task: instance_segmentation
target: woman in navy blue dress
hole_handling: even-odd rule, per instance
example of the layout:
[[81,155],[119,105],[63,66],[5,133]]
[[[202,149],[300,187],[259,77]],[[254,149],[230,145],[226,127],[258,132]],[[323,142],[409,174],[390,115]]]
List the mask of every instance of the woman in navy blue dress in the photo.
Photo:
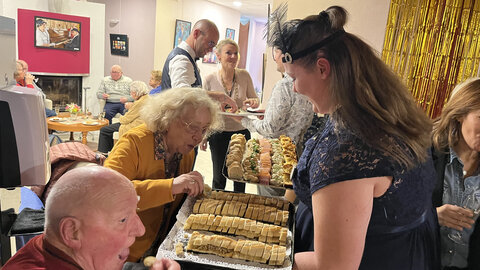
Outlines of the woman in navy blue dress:
[[291,20],[272,30],[268,44],[282,49],[286,73],[294,79],[294,90],[309,97],[316,112],[331,115],[326,128],[309,140],[299,161],[294,179],[294,190],[301,202],[297,212],[294,269],[396,269],[401,270],[416,269],[439,269],[437,218],[431,200],[432,193],[435,183],[435,174],[429,149],[430,143],[431,121],[417,105],[403,84],[366,43],[354,35],[343,30],[347,15],[343,7],[333,6],[317,15],[313,15],[301,20]]

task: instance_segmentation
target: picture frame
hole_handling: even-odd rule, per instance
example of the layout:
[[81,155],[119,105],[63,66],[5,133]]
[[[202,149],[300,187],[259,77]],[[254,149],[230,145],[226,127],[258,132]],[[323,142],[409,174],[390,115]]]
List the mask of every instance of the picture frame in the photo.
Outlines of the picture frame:
[[110,42],[111,54],[114,55],[127,56],[128,58],[128,36],[123,34],[110,34]]
[[81,43],[82,31],[81,22],[48,17],[44,16],[33,16],[34,20],[33,24],[34,28],[34,47],[38,48],[53,49],[76,51],[81,51]]
[[202,63],[213,64],[217,64],[218,62],[218,60],[216,52],[216,47],[214,47],[212,51],[205,54],[203,58],[202,59]]
[[186,40],[190,34],[191,32],[191,22],[186,21],[182,20],[176,19],[175,25],[174,40],[173,48],[177,47],[181,42]]
[[235,36],[235,29],[227,28],[226,29],[226,33],[225,38],[228,39],[234,40]]

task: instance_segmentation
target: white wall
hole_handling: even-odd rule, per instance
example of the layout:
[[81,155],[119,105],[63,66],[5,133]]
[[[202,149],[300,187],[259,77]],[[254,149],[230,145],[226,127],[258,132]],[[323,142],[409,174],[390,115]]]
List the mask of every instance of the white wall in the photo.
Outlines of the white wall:
[[98,114],[99,110],[98,101],[96,97],[96,91],[103,76],[104,68],[104,47],[105,25],[105,5],[81,1],[67,0],[52,0],[48,1],[44,0],[0,0],[2,4],[0,14],[17,20],[17,9],[26,9],[58,13],[77,16],[90,17],[90,75],[83,77],[83,87],[90,87],[86,94],[86,98],[87,108],[94,114]]
[[[287,16],[289,20],[292,19],[303,18],[309,15],[317,14],[330,6],[335,5],[342,6],[350,13],[345,27],[345,31],[358,35],[380,53],[383,47],[384,36],[389,9],[389,1],[367,0],[357,1],[359,0],[325,0],[321,1],[301,0],[288,0],[288,11]],[[271,56],[271,51],[267,50],[267,65],[264,97],[270,95],[273,86],[278,79],[278,73],[275,68],[275,64]],[[274,8],[286,1],[281,0],[274,0]]]
[[259,22],[254,20],[250,20],[249,40],[246,67],[250,74],[251,75],[254,86],[258,91],[262,91],[262,84],[263,62],[263,55],[266,49],[266,42],[263,38],[263,34],[265,23],[263,22]]
[[[139,1],[123,0],[94,0],[90,2],[105,3],[105,55],[104,76],[110,75],[111,66],[116,64],[121,66],[125,75],[135,80],[141,80],[148,84],[150,73],[154,66],[155,22],[155,14],[156,0],[143,0]],[[129,49],[129,57],[124,56],[112,55],[110,51],[110,34],[124,34],[128,35]],[[112,24],[110,20],[118,20],[118,24]]]
[[[219,41],[225,38],[226,28],[235,29],[235,41],[238,41],[240,19],[241,15],[238,11],[203,0],[157,0],[157,11],[155,41],[154,67],[158,69],[162,69],[167,56],[173,48],[173,40],[175,21],[177,19],[188,21],[192,23],[192,27],[195,22],[201,19],[210,19],[216,24],[219,31]],[[258,77],[257,72],[262,66],[262,57],[258,57],[254,52],[251,57],[255,57],[250,62],[250,66],[247,66],[247,70],[251,73],[252,77],[260,79],[254,82],[254,86],[261,85],[261,75]],[[218,70],[218,65],[212,64],[203,64],[200,59],[197,63],[203,77]]]

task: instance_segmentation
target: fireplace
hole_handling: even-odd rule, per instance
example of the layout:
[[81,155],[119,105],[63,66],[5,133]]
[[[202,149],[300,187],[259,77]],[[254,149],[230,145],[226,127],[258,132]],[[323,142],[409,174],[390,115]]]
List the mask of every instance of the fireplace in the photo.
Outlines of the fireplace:
[[81,106],[82,100],[82,76],[57,76],[39,75],[35,75],[36,78],[38,78],[37,84],[42,90],[48,99],[52,100],[53,106],[61,105],[61,110],[65,109],[65,105],[71,103],[75,103]]

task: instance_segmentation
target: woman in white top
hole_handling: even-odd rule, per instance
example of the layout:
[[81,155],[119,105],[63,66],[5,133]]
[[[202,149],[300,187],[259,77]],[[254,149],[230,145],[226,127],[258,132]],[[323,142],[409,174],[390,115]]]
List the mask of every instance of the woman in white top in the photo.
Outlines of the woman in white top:
[[[234,100],[239,108],[244,108],[248,107],[257,108],[259,104],[258,98],[254,89],[251,77],[246,70],[236,68],[239,57],[239,48],[236,42],[230,39],[221,40],[217,45],[217,57],[220,61],[221,67],[218,71],[208,75],[204,81],[204,88],[209,91],[218,91],[223,92]],[[230,139],[232,134],[239,133],[244,134],[247,140],[250,138],[250,132],[241,124],[230,118],[224,116],[224,131],[210,136],[208,140],[210,147],[213,166],[213,189],[225,189],[226,180],[222,173],[223,166]],[[237,192],[245,192],[245,184],[234,182],[234,190]],[[206,141],[201,147],[202,150],[206,150]]]

